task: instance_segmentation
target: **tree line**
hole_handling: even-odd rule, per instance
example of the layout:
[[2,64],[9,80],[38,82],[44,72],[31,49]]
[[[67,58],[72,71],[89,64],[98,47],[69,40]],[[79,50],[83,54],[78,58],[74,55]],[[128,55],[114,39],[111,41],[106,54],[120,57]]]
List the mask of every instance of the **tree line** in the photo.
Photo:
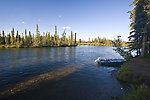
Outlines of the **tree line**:
[[137,54],[135,55],[140,56],[144,56],[150,54],[150,0],[134,0],[134,1],[131,5],[135,6],[134,7],[134,9],[130,11],[129,10],[131,22],[130,26],[131,28],[130,27],[131,33],[130,31],[129,41],[130,45],[129,47],[131,52],[134,51],[136,51]]
[[[94,38],[91,39],[90,37],[88,41],[84,41],[80,39],[79,38],[78,44],[81,45],[88,45],[101,46],[114,46],[113,41],[114,41],[116,40],[111,40],[104,37],[102,39],[99,35],[98,37],[93,39]],[[121,43],[123,46],[127,46],[127,42],[123,41],[121,41]]]
[[15,32],[14,28],[10,31],[12,32],[6,35],[5,34],[4,29],[2,32],[2,36],[0,33],[0,47],[3,48],[16,48],[33,47],[44,47],[57,46],[55,47],[64,46],[77,46],[76,39],[76,35],[77,35],[75,32],[74,36],[72,30],[71,33],[69,37],[66,36],[66,33],[64,29],[64,33],[63,31],[61,38],[57,33],[57,27],[55,24],[55,34],[53,35],[50,34],[50,32],[43,32],[43,34],[42,36],[39,30],[38,23],[36,26],[36,33],[34,36],[34,32],[32,35],[30,31],[29,32],[27,35],[27,30],[25,29],[24,33],[20,34],[19,33],[17,29],[16,34],[15,36]]

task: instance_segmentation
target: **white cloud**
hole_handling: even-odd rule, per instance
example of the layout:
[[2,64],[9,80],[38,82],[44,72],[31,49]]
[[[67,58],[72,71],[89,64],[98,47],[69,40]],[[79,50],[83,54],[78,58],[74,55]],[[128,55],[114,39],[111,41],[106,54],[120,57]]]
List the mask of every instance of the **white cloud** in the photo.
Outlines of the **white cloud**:
[[64,29],[70,29],[70,27],[69,26],[65,26],[65,27],[62,28]]
[[20,23],[24,24],[26,22],[23,21]]
[[42,20],[38,19],[39,22]]
[[59,14],[58,18],[62,18],[61,14],[60,16]]

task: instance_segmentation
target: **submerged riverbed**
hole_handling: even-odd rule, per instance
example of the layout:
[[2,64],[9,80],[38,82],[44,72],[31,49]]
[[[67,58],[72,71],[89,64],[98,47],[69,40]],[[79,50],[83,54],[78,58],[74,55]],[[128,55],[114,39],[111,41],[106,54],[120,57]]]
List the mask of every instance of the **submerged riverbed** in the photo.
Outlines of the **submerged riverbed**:
[[117,67],[113,67],[101,66],[94,63],[94,60],[98,57],[109,59],[118,59],[123,58],[113,50],[113,47],[93,46],[78,46],[76,47],[62,47],[40,48],[30,48],[14,49],[16,48],[8,49],[0,49],[0,92],[3,99],[15,99],[25,100],[30,99],[35,100],[43,100],[47,99],[52,100],[111,100],[115,97],[121,98],[123,94],[123,86],[117,81],[115,77],[115,73],[118,69]]

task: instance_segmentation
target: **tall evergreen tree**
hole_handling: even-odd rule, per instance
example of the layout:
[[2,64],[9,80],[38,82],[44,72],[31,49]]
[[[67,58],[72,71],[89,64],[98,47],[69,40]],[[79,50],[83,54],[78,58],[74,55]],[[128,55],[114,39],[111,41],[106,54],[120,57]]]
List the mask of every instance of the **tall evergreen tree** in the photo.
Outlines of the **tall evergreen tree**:
[[64,32],[63,32],[61,41],[63,45],[65,45],[66,33],[64,29]]
[[33,32],[32,41],[32,46],[34,43],[34,34]]
[[28,44],[28,40],[27,31],[25,28],[25,41],[24,39],[26,46]]
[[75,45],[76,43],[76,37],[77,33],[75,33]]
[[15,44],[14,31],[14,27],[11,32],[11,44],[14,45]]
[[22,45],[24,45],[24,37],[22,32],[22,35],[20,43]]
[[32,36],[30,31],[29,30],[29,35],[28,42],[31,46],[32,43]]
[[40,47],[41,45],[41,38],[40,33],[38,29],[38,23],[36,26],[36,35],[34,41],[34,46],[36,47]]
[[80,44],[82,42],[80,38],[79,41]]
[[132,21],[131,25],[130,23],[131,30],[129,38],[130,44],[131,42],[130,49],[132,51],[136,50],[137,51],[137,55],[145,56],[148,52],[146,45],[147,47],[147,43],[149,35],[148,35],[150,32],[147,28],[147,27],[149,24],[150,19],[148,13],[150,10],[147,10],[147,6],[150,5],[150,1],[148,0],[134,0],[133,4],[131,5],[134,5],[134,9],[131,11],[129,11],[130,15],[130,18]]
[[16,38],[16,43],[18,40],[19,34],[17,29]]
[[49,47],[50,45],[51,39],[50,32],[48,32],[48,36],[47,40]]
[[57,26],[55,24],[55,29],[54,40],[55,46],[57,43]]
[[2,43],[2,37],[0,33],[0,46]]
[[44,32],[43,31],[42,41],[42,45],[45,46],[46,46],[46,37]]
[[73,32],[71,30],[71,45],[73,45]]
[[2,44],[5,44],[5,33],[3,29],[2,33],[3,35],[2,40]]
[[11,42],[11,38],[10,33],[5,37],[5,41],[8,46]]
[[48,46],[48,35],[46,31],[46,46]]

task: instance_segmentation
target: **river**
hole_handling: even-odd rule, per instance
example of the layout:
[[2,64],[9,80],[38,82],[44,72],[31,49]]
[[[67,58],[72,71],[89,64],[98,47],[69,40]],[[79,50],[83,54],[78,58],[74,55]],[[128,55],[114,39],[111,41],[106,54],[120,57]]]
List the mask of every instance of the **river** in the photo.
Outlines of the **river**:
[[[105,46],[79,46],[75,47],[62,47],[40,48],[23,48],[15,49],[17,48],[7,49],[0,49],[0,93],[4,93],[10,96],[7,96],[2,99],[19,100],[112,100],[114,97],[121,98],[124,90],[122,85],[116,80],[115,74],[119,67],[110,67],[97,65],[94,61],[97,57],[100,57],[108,59],[118,59],[123,58],[119,54],[113,51],[113,47]],[[9,90],[13,91],[14,94],[9,93]],[[33,80],[35,82],[29,82]]]

